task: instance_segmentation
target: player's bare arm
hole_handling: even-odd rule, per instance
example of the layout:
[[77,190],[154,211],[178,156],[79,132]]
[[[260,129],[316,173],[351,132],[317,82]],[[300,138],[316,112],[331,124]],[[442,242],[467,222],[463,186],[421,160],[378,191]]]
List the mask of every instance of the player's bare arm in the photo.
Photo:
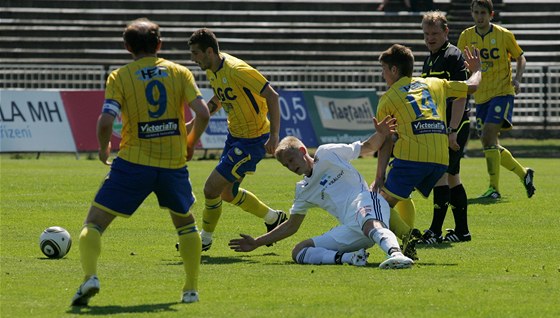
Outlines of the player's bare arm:
[[290,218],[272,231],[265,234],[255,239],[247,234],[240,234],[241,238],[229,240],[229,247],[237,252],[249,252],[261,246],[271,244],[288,237],[296,233],[301,225],[306,215],[295,214],[290,216]]
[[196,144],[205,130],[207,126],[209,121],[210,115],[208,108],[205,102],[202,98],[197,98],[189,104],[190,108],[195,112],[195,116],[192,121],[192,126],[190,130],[188,130],[187,137],[187,161],[190,161],[192,159],[194,152],[194,148]]
[[389,116],[387,116],[379,123],[374,116],[373,121],[376,132],[365,141],[362,144],[360,152],[362,156],[378,150],[382,145],[386,137],[396,132],[396,119]]
[[272,85],[267,85],[266,89],[260,94],[267,100],[268,109],[270,124],[270,134],[269,138],[265,144],[265,148],[268,154],[273,154],[278,144],[279,140],[280,118],[279,98],[279,94],[270,86]]
[[99,117],[97,123],[97,135],[99,147],[98,154],[99,160],[105,164],[110,166],[111,162],[108,160],[110,155],[111,149],[110,139],[112,134],[113,128],[113,124],[115,117],[107,113],[102,113]]
[[[448,129],[451,128],[448,135],[449,146],[452,150],[456,151],[460,149],[460,146],[457,141],[457,129],[459,128],[465,107],[466,102],[466,98],[458,98],[453,101],[452,109],[452,114]],[[457,109],[457,111],[453,111],[453,110]]]
[[377,168],[376,173],[375,181],[371,184],[370,189],[376,192],[380,192],[380,191],[384,185],[386,171],[393,147],[394,143],[391,135],[386,137],[384,142],[378,152]]
[[221,107],[221,104],[216,96],[213,96],[209,102],[207,104],[209,111],[210,115],[212,115],[216,113]]
[[522,80],[522,78],[526,65],[526,59],[524,55],[520,55],[516,60],[516,74],[514,78],[512,80],[512,86],[514,86],[515,94],[518,94],[520,91],[520,84]]

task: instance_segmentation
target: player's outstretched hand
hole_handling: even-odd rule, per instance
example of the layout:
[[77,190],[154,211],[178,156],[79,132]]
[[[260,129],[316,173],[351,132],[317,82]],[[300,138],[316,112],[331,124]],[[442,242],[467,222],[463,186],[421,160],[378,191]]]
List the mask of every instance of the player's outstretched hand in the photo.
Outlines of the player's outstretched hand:
[[477,48],[473,45],[472,48],[472,52],[467,45],[464,50],[465,63],[464,61],[465,67],[467,67],[472,75],[474,73],[477,71],[481,70],[481,66],[480,53],[479,49]]
[[392,134],[396,132],[397,125],[396,122],[396,118],[391,118],[388,114],[382,121],[378,122],[377,118],[373,117],[374,126],[375,126],[376,133],[378,133],[385,136]]
[[244,234],[239,234],[242,238],[230,240],[229,244],[228,244],[230,248],[231,249],[237,252],[248,252],[253,250],[257,248],[258,247],[256,243],[254,238],[248,235]]

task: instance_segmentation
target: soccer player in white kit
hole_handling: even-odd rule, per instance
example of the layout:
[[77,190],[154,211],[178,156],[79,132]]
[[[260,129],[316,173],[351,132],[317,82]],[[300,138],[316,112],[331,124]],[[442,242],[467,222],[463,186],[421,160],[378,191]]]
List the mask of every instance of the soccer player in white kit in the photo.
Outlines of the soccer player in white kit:
[[297,244],[292,251],[292,257],[295,262],[301,264],[350,264],[365,267],[369,253],[365,250],[377,244],[389,257],[378,266],[383,269],[396,268],[409,268],[414,264],[413,260],[403,255],[394,233],[389,230],[390,209],[386,200],[378,192],[371,192],[363,176],[351,165],[350,161],[379,149],[386,136],[394,132],[395,120],[387,117],[379,123],[374,119],[376,133],[364,142],[357,141],[351,144],[322,144],[317,150],[314,157],[310,156],[305,145],[295,137],[285,137],[279,144],[275,152],[276,159],[291,171],[299,175],[303,175],[303,180],[296,184],[296,195],[290,211],[290,219],[272,231],[255,239],[245,234],[240,234],[241,238],[230,240],[229,247],[237,252],[249,252],[260,246],[270,244],[290,236],[297,232],[304,219],[308,209],[318,206],[336,217],[340,225],[322,235],[305,240]]

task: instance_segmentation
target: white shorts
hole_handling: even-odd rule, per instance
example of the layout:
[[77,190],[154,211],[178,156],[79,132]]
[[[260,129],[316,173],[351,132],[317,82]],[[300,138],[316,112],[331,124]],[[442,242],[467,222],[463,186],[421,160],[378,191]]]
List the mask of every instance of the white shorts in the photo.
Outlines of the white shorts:
[[378,193],[362,192],[352,204],[356,207],[354,212],[353,212],[345,218],[345,223],[334,228],[322,235],[312,238],[315,246],[343,252],[350,252],[358,250],[362,248],[371,248],[375,243],[363,233],[362,228],[365,223],[370,220],[377,220],[383,222],[388,228],[390,219],[390,208],[386,200]]

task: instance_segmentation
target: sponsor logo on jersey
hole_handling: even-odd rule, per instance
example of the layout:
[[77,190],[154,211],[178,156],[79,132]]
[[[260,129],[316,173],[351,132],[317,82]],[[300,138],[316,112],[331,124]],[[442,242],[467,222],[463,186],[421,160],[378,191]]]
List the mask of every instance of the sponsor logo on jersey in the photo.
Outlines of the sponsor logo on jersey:
[[156,66],[152,67],[147,67],[139,70],[135,72],[136,75],[138,80],[144,81],[148,81],[155,78],[163,78],[168,77],[167,70],[165,67],[159,66]]
[[178,119],[168,119],[164,120],[161,120],[149,122],[140,122],[138,125],[138,137],[142,139],[146,139],[162,137],[167,136],[180,135]]
[[413,134],[417,135],[426,134],[446,134],[446,127],[444,122],[439,120],[420,120],[411,123],[412,127]]

